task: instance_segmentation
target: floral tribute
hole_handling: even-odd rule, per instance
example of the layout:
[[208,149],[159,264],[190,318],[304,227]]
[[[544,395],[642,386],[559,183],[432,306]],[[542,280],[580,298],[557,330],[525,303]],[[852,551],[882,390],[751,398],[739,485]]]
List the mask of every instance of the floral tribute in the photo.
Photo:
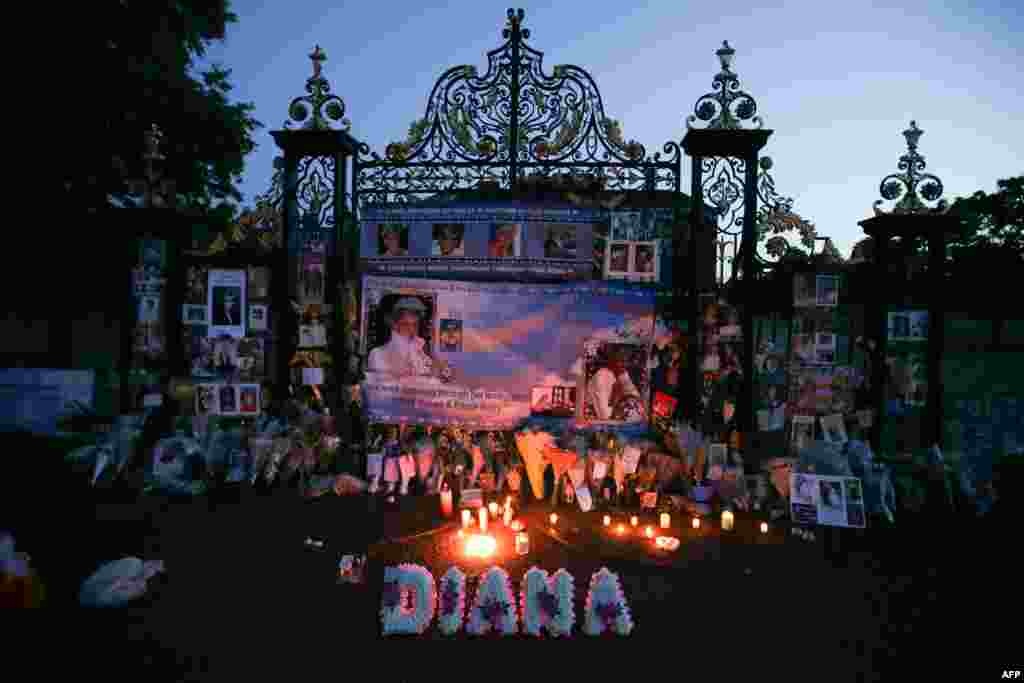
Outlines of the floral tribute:
[[455,635],[463,625],[465,610],[466,576],[458,567],[453,566],[447,572],[441,582],[438,597],[438,627],[444,635]]
[[625,636],[630,634],[634,626],[629,609],[622,591],[618,575],[603,567],[592,576],[586,601],[583,631],[588,635],[597,636],[609,631],[618,635]]
[[410,564],[403,564],[396,567],[392,566],[385,569],[381,614],[384,635],[405,634],[423,634],[433,619],[437,601],[434,577],[424,566]]
[[572,576],[562,568],[550,576],[546,571],[533,566],[523,577],[521,592],[521,607],[524,633],[539,637],[545,628],[550,635],[557,637],[570,635],[575,621],[573,602],[574,596],[574,581]]
[[513,592],[507,572],[499,567],[491,567],[482,576],[472,609],[470,610],[468,622],[466,627],[468,632],[474,635],[485,635],[493,630],[503,635],[515,635],[518,630],[518,613]]

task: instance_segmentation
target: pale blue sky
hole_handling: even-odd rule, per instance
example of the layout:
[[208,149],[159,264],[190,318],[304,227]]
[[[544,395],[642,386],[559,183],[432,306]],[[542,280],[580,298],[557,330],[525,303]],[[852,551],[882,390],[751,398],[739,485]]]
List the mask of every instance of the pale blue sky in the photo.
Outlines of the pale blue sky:
[[[709,92],[718,64],[714,52],[726,38],[737,51],[734,67],[744,89],[755,97],[767,128],[775,131],[763,153],[772,157],[778,191],[795,199],[795,209],[848,256],[853,243],[863,236],[856,222],[869,216],[882,177],[893,171],[906,146],[901,133],[913,118],[925,132],[918,144],[931,172],[943,179],[947,199],[996,188],[996,179],[1024,173],[1024,47],[1024,15],[1009,2],[961,3],[808,2],[804,1],[704,3],[652,0],[633,10],[632,3],[564,0],[523,4],[531,46],[545,53],[545,71],[566,62],[588,70],[599,86],[608,115],[621,121],[625,139],[637,139],[653,152],[668,140],[680,141],[697,97]],[[246,204],[268,188],[276,147],[268,132],[283,125],[291,98],[302,94],[311,69],[308,54],[317,42],[328,52],[324,73],[347,106],[353,134],[382,155],[387,144],[404,138],[411,122],[423,115],[434,81],[450,66],[472,64],[485,71],[485,52],[499,46],[508,2],[348,2],[233,0],[233,10],[241,19],[208,54],[208,61],[221,62],[233,71],[234,98],[256,103],[255,116],[267,126],[257,133],[258,149],[249,157],[243,188]],[[689,165],[684,158],[683,191],[689,188]]]

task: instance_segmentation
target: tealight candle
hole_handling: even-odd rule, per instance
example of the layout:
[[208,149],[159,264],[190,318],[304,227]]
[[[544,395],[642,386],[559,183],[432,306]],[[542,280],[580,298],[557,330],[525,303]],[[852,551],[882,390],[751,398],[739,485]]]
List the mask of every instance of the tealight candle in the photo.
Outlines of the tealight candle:
[[555,513],[551,513],[550,517],[549,518],[551,525],[556,525],[558,520],[558,515]]
[[480,508],[479,513],[479,522],[480,532],[482,533],[487,531],[488,517],[488,511],[484,508]]
[[660,518],[660,527],[663,529],[668,529],[670,526],[670,515],[667,513],[661,513]]
[[732,531],[734,524],[734,517],[733,513],[729,510],[724,510],[721,517],[722,531]]
[[462,513],[462,526],[464,529],[468,529],[472,522],[472,517],[470,509],[463,509],[461,515]]
[[630,524],[635,527],[637,526],[639,521],[637,516],[632,516],[630,519]]
[[651,538],[655,537],[654,536],[654,531],[653,527],[649,526],[648,525],[645,529],[645,533],[646,537]]
[[529,537],[527,533],[523,532],[518,532],[515,537],[515,550],[518,555],[526,555],[529,551]]
[[496,502],[491,502],[488,506],[489,511],[492,518],[496,520],[498,513],[498,506]]
[[760,527],[760,532],[763,534],[767,534],[768,530],[768,526],[767,522],[761,522]]
[[606,526],[610,526],[611,522],[611,518],[610,515],[604,515],[603,520],[603,525]]
[[692,520],[692,528],[695,529],[699,529],[700,525],[700,519],[696,517],[695,516]]

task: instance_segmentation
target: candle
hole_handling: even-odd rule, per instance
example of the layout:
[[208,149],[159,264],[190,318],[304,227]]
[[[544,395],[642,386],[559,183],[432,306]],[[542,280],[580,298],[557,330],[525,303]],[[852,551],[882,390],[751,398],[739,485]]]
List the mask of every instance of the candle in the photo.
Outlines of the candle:
[[466,535],[461,527],[457,532],[457,536],[458,538],[462,538]]
[[511,524],[511,526],[512,530],[517,531],[521,531],[523,528],[523,523],[518,520],[514,520]]
[[503,522],[506,527],[510,526],[512,519],[512,509],[510,505],[506,505],[504,511]]
[[453,495],[452,490],[448,489],[441,492],[441,509],[444,517],[450,517],[453,512]]
[[722,513],[721,522],[723,531],[732,531],[734,524],[734,517],[733,513],[729,510],[724,510]]
[[638,525],[638,521],[639,521],[637,516],[632,516],[630,519],[630,524],[635,527]]
[[645,529],[645,533],[646,537],[651,538],[655,537],[654,536],[654,530],[652,526],[647,526]]
[[518,555],[526,555],[529,551],[529,535],[525,532],[518,532],[515,537],[515,549]]
[[552,526],[556,525],[558,520],[558,515],[555,513],[551,513],[549,519]]
[[605,526],[609,526],[611,522],[611,517],[608,515],[604,515],[603,520],[603,525]]
[[498,512],[498,506],[496,502],[491,502],[488,506],[489,511],[492,519],[496,519]]
[[762,534],[767,534],[768,530],[768,526],[767,522],[761,522],[760,526],[760,530]]
[[472,518],[471,517],[471,511],[467,509],[462,509],[462,527],[466,529],[470,528]]
[[480,508],[479,513],[479,522],[480,532],[482,533],[487,531],[488,517],[488,511],[484,508]]
[[670,526],[670,515],[667,513],[661,513],[660,518],[660,527],[663,529],[668,529]]
[[695,516],[692,520],[692,528],[695,529],[699,529],[700,525],[700,519],[696,517]]
[[625,526],[621,524],[619,524],[617,528],[617,532],[622,535],[625,531]]

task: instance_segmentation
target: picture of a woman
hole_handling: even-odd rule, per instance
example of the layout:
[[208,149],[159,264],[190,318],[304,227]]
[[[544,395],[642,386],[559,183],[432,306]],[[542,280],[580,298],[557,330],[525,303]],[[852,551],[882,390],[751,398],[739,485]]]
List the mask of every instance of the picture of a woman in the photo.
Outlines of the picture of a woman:
[[519,247],[520,225],[513,223],[499,223],[494,226],[492,230],[492,236],[489,242],[488,249],[488,256],[494,258],[514,257],[519,256]]
[[435,224],[433,228],[433,238],[432,255],[437,256],[446,256],[459,257],[464,256],[464,226],[461,224]]
[[378,253],[380,256],[393,257],[400,257],[408,255],[407,243],[408,237],[407,231],[403,225],[395,223],[387,223],[379,225],[379,234]]

